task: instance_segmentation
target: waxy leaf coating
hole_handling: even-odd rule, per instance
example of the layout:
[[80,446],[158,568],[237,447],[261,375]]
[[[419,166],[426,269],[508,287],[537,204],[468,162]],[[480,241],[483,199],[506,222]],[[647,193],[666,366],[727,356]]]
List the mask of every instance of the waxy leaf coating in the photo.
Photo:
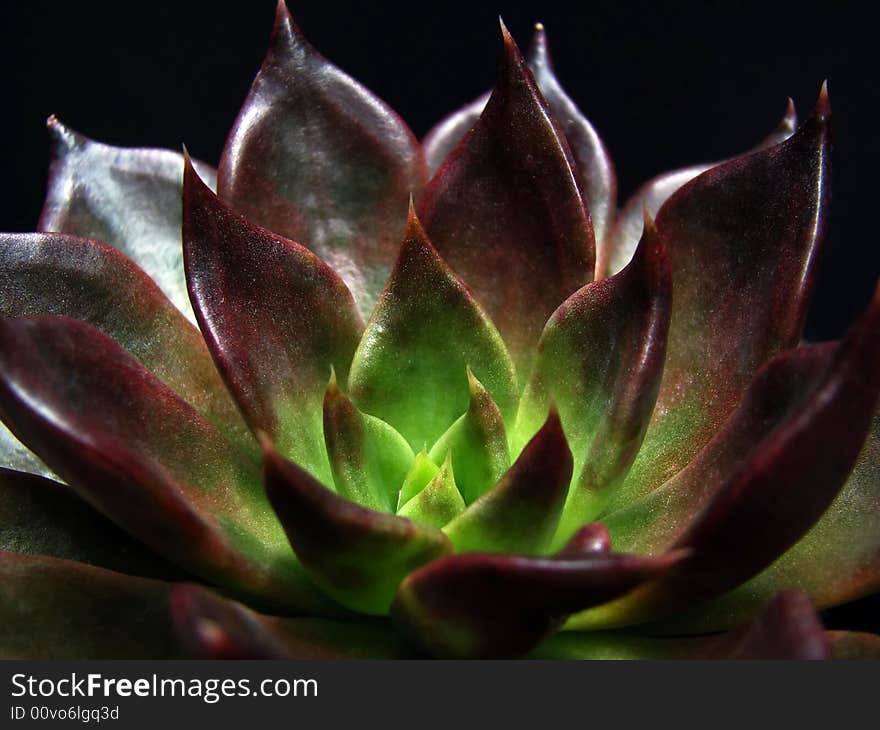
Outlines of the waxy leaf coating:
[[[38,231],[63,233],[99,240],[116,248],[137,263],[156,283],[175,306],[193,321],[184,275],[180,236],[181,210],[182,156],[170,150],[117,148],[91,140],[67,128],[53,116],[48,119],[52,155],[47,196],[38,226]],[[216,184],[216,172],[204,163],[194,162],[200,174],[213,189]]]
[[497,84],[479,120],[427,186],[419,203],[419,214],[434,245],[456,274],[461,277],[498,327],[515,360],[521,379],[528,375],[534,348],[545,321],[561,301],[593,278],[595,247],[593,230],[568,145],[556,125],[524,61],[509,34],[504,30],[504,51]]
[[388,275],[403,230],[408,197],[419,192],[426,178],[425,164],[417,140],[398,116],[368,91],[317,53],[295,26],[282,0],[279,1],[270,48],[227,142],[220,162],[218,188],[220,197],[256,223],[308,247],[338,272],[352,291],[363,316],[368,316]]
[[280,518],[294,551],[317,584],[337,601],[348,608],[362,613],[380,615],[386,614],[400,581],[415,568],[451,551],[450,542],[440,531],[405,518],[373,511],[338,496],[322,485],[303,469],[283,459],[266,439],[265,446],[265,485],[270,500]]
[[414,450],[431,446],[467,408],[470,400],[467,372],[468,366],[491,395],[503,414],[511,414],[515,405],[516,391],[514,367],[498,332],[463,284],[459,281],[433,248],[412,209],[396,264],[355,354],[350,377],[350,395],[360,409],[387,422],[406,438]]
[[326,484],[333,484],[322,433],[322,402],[332,367],[343,384],[363,326],[350,293],[337,274],[307,249],[248,222],[224,205],[198,177],[193,167],[187,163],[184,175],[183,240],[187,278],[198,321],[218,367],[252,429],[270,434],[283,454],[295,459]]
[[711,438],[736,405],[742,393],[761,364],[781,350],[797,344],[813,286],[814,265],[819,252],[829,196],[830,108],[824,86],[815,111],[799,130],[785,142],[710,169],[680,189],[661,208],[655,224],[671,261],[674,294],[664,373],[655,413],[636,461],[614,501],[618,506],[655,488],[682,469]]

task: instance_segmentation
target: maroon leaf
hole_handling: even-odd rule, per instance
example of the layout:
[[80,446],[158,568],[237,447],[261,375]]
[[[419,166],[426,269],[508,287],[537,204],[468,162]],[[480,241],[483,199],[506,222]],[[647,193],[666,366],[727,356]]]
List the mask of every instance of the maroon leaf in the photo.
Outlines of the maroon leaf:
[[0,237],[0,317],[9,318],[47,314],[68,316],[85,322],[106,333],[216,426],[232,441],[257,459],[258,448],[216,369],[199,331],[186,320],[142,270],[114,248],[98,242],[60,234],[6,234]]
[[858,632],[832,631],[829,635],[833,659],[848,660],[880,659],[880,635]]
[[43,556],[0,552],[0,658],[9,659],[159,659],[181,658],[181,652],[168,616],[168,583],[130,576],[72,561]]
[[421,189],[427,174],[420,148],[412,133],[392,110],[316,52],[295,26],[283,1],[279,0],[270,48],[226,144],[219,168],[219,196],[257,223],[305,245],[338,271],[354,294],[363,315],[368,315],[389,273],[404,225],[408,197]]
[[271,502],[281,520],[291,545],[309,574],[324,591],[346,607],[364,613],[382,615],[386,613],[399,583],[410,572],[423,564],[451,551],[451,544],[439,530],[402,517],[373,511],[336,495],[298,466],[283,459],[265,439],[265,487]]
[[413,657],[415,652],[402,641],[387,623],[352,619],[346,621],[306,618],[281,618],[259,614],[238,603],[227,600],[200,586],[186,584],[175,586],[171,593],[171,609],[174,625],[181,644],[190,655],[204,659],[396,659]]
[[669,569],[682,556],[673,554],[652,558],[615,554],[598,554],[578,559],[533,558],[505,555],[471,553],[446,557],[432,562],[408,576],[400,586],[392,608],[392,618],[411,639],[435,656],[469,658],[516,656],[529,651],[556,628],[567,614],[614,598]]
[[[598,613],[618,625],[644,620],[717,595],[736,586],[759,572],[799,540],[827,509],[845,483],[865,440],[880,392],[880,286],[871,305],[837,349],[826,372],[792,411],[751,450],[741,464],[715,489],[705,507],[673,544],[673,549],[690,549],[690,557],[661,579]],[[587,616],[575,624],[581,627],[590,624]]]
[[83,498],[139,540],[194,573],[270,603],[306,610],[326,607],[288,548],[283,532],[262,493],[256,464],[238,455],[221,433],[105,334],[84,323],[63,317],[42,316],[0,321],[0,411],[13,432],[51,466]]
[[35,475],[0,469],[0,551],[47,556],[78,561],[126,573],[148,577],[179,578],[184,574],[179,569],[163,560],[141,543],[133,539],[81,499],[69,487]]
[[713,168],[674,193],[658,214],[656,225],[670,257],[674,294],[665,368],[656,410],[641,450],[615,501],[616,507],[659,486],[686,465],[697,454],[727,418],[760,365],[776,353],[798,342],[813,284],[814,266],[820,247],[829,194],[830,108],[824,86],[815,112],[789,141]]
[[[597,235],[597,277],[612,275],[623,269],[632,257],[642,233],[644,210],[654,218],[662,206],[673,193],[694,178],[718,164],[718,162],[691,166],[662,174],[642,185],[628,200],[603,240]],[[753,151],[773,146],[791,137],[796,128],[796,113],[793,101],[789,99],[785,113],[778,125]]]
[[487,92],[439,122],[427,133],[422,143],[427,166],[431,175],[435,174],[479,119],[492,93]]
[[534,347],[547,318],[561,301],[593,277],[595,247],[593,231],[567,143],[555,124],[523,58],[504,28],[504,52],[497,85],[478,122],[426,188],[420,203],[420,216],[437,250],[471,289],[499,329],[513,355],[523,382],[528,373]]
[[575,559],[581,557],[587,557],[594,554],[604,554],[611,551],[611,537],[607,528],[602,523],[590,523],[581,527],[570,539],[556,555],[560,558],[567,559]]
[[348,369],[363,327],[351,296],[341,279],[325,264],[305,248],[258,227],[231,211],[202,183],[188,162],[184,176],[184,255],[188,282],[198,320],[218,367],[240,405],[251,428],[270,434],[284,455],[295,459],[328,485],[332,483],[322,432],[322,401],[332,366],[343,384],[347,379]]
[[[183,269],[180,232],[181,208],[182,156],[170,150],[117,148],[93,141],[67,128],[52,115],[47,122],[52,144],[52,156],[46,200],[38,225],[40,231],[64,233],[102,241],[118,249],[142,267],[181,312],[192,318]],[[203,163],[195,162],[200,174],[214,187],[216,171]]]
[[572,458],[558,415],[554,409],[549,414],[543,426],[525,447],[517,460],[498,482],[447,525],[444,530],[458,552],[478,551],[529,554],[541,554],[548,549],[557,527],[572,476]]

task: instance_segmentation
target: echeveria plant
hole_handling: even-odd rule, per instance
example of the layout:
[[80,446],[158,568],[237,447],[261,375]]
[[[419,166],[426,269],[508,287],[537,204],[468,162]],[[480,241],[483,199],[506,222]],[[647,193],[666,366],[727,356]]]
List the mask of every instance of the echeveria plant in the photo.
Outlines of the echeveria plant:
[[227,142],[217,171],[172,151],[109,148],[49,120],[53,149],[48,195],[37,233],[4,235],[0,247],[0,411],[5,425],[0,456],[0,655],[29,657],[280,656],[800,657],[877,654],[878,636],[825,632],[814,610],[864,596],[880,587],[880,423],[875,415],[880,379],[880,296],[839,343],[800,343],[829,201],[830,108],[826,89],[799,128],[791,104],[778,128],[751,152],[726,162],[679,171],[651,180],[618,212],[612,163],[599,137],[554,77],[540,26],[527,61],[506,32],[496,89],[439,124],[420,144],[395,113],[311,48],[280,3],[270,50]]

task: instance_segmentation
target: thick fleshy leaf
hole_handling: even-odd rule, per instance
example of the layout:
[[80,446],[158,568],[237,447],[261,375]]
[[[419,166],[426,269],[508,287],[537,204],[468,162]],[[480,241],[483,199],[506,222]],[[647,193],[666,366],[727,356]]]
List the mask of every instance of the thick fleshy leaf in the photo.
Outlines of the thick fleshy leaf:
[[[718,164],[718,162],[691,166],[662,174],[643,184],[624,205],[613,226],[602,240],[597,233],[597,277],[612,275],[624,268],[632,258],[642,233],[643,214],[646,209],[653,218],[672,194],[689,181]],[[754,151],[773,146],[787,140],[795,131],[797,118],[793,101],[789,99],[785,113],[775,130],[757,146]]]
[[572,458],[557,412],[552,409],[544,425],[526,446],[518,459],[496,484],[443,529],[459,552],[480,551],[537,555],[547,551],[556,530],[572,476]]
[[344,621],[308,618],[281,618],[259,614],[238,603],[227,600],[201,586],[184,584],[173,587],[170,598],[172,616],[179,642],[191,656],[203,659],[398,659],[415,657],[415,650],[405,644],[388,623],[354,619]]
[[395,511],[399,490],[415,458],[411,448],[403,437],[384,421],[360,412],[338,386],[334,372],[325,394],[323,416],[324,433],[336,492],[345,498],[376,510],[389,512]]
[[557,557],[565,559],[574,559],[580,557],[586,557],[591,555],[608,553],[611,548],[611,536],[607,528],[602,523],[589,523],[578,529],[561,550],[556,553]]
[[819,254],[829,194],[830,109],[824,86],[814,113],[790,140],[710,169],[673,194],[657,215],[656,226],[670,257],[674,294],[664,373],[656,409],[641,450],[622,487],[613,498],[615,508],[654,489],[683,468],[699,452],[729,416],[760,365],[779,351],[797,344],[813,287],[814,265]]
[[814,660],[831,658],[831,649],[834,643],[834,634],[825,632],[815,610],[804,595],[796,592],[787,592],[777,596],[748,624],[725,634],[695,637],[659,637],[641,636],[619,632],[560,632],[551,637],[534,651],[529,658],[540,659],[727,659],[764,660]]
[[432,480],[439,470],[438,466],[431,460],[426,451],[422,450],[416,456],[412,465],[405,478],[399,494],[398,503],[398,509],[415,496]]
[[829,633],[829,639],[831,643],[832,657],[839,660],[851,660],[880,659],[880,635],[860,632],[853,632],[835,631]]
[[467,374],[470,392],[470,402],[467,410],[440,438],[431,449],[430,456],[433,463],[441,463],[451,452],[455,475],[455,482],[466,503],[470,504],[482,495],[501,478],[510,465],[510,456],[502,414],[488,392],[468,368]]
[[551,317],[540,340],[536,364],[519,406],[515,436],[515,449],[538,428],[551,402],[556,404],[574,456],[574,480],[569,491],[555,544],[560,547],[578,528],[598,514],[635,459],[654,408],[663,368],[672,296],[672,285],[667,255],[650,219],[646,219],[646,231],[638,252],[629,266],[616,276],[587,285],[566,300]]
[[368,91],[317,53],[301,34],[280,0],[270,47],[223,151],[219,173],[219,196],[255,222],[310,248],[342,276],[354,295],[364,317],[369,314],[391,268],[404,225],[407,199],[420,191],[427,175],[418,141],[398,116]]
[[12,432],[0,420],[0,468],[12,470],[18,472],[33,474],[55,480],[60,479],[41,459],[18,440]]
[[520,655],[530,650],[556,628],[566,615],[585,607],[605,602],[660,574],[674,564],[680,556],[670,554],[657,558],[613,554],[597,555],[571,560],[472,553],[446,557],[432,562],[408,576],[400,586],[392,608],[392,618],[409,638],[435,656],[473,658]]
[[269,498],[283,525],[291,545],[309,574],[324,591],[346,607],[363,613],[381,615],[387,612],[400,581],[417,567],[451,551],[451,544],[441,531],[405,518],[373,511],[338,496],[323,486],[306,471],[281,457],[269,441],[265,439],[265,485]]
[[350,377],[350,395],[359,408],[389,423],[407,439],[414,450],[433,444],[468,407],[470,398],[466,373],[468,366],[485,386],[503,414],[509,415],[515,406],[516,392],[514,367],[498,332],[461,283],[435,251],[411,209],[399,257],[355,354]]
[[[64,233],[102,241],[118,249],[144,269],[179,310],[193,320],[184,277],[180,235],[181,209],[182,155],[169,150],[118,148],[93,141],[67,128],[53,116],[47,120],[52,146],[47,196],[38,225],[39,231]],[[206,164],[195,162],[200,174],[213,188],[216,184],[216,172]]]
[[443,464],[437,473],[427,485],[398,510],[399,515],[436,528],[441,528],[465,510],[465,502],[458,487],[454,473],[452,452],[448,452]]
[[181,658],[181,653],[168,614],[169,583],[125,575],[74,561],[42,556],[0,552],[0,659],[158,659]]
[[750,450],[746,459],[715,488],[705,507],[674,542],[673,549],[686,548],[692,552],[689,558],[660,580],[613,604],[575,622],[580,627],[610,622],[621,625],[664,615],[672,610],[711,598],[731,589],[760,572],[808,532],[841,490],[862,448],[880,392],[880,286],[871,305],[837,349],[828,368],[792,412]]
[[185,319],[143,271],[114,248],[98,242],[67,235],[38,234],[5,234],[0,237],[0,317],[9,318],[47,314],[68,316],[90,324],[111,337],[223,432],[229,439],[257,459],[258,449],[216,369],[199,331]]
[[350,293],[338,275],[307,249],[253,225],[223,204],[202,182],[188,161],[184,175],[183,237],[186,272],[197,318],[216,362],[252,429],[270,434],[283,454],[298,461],[326,484],[332,484],[327,454],[322,434],[322,401],[332,367],[343,384],[363,326]]
[[829,508],[807,534],[764,571],[731,592],[703,606],[697,611],[688,611],[666,623],[672,631],[703,631],[726,626],[752,614],[756,607],[781,588],[795,588],[806,592],[817,607],[825,608],[860,598],[880,590],[880,500],[880,410],[876,410],[869,436],[845,486]]
[[0,469],[0,551],[47,556],[78,561],[130,574],[151,577],[181,577],[182,571],[168,563],[124,532],[78,497],[69,487],[35,475]]
[[504,51],[497,84],[479,120],[426,188],[420,202],[420,216],[438,251],[474,293],[498,327],[512,353],[521,377],[527,377],[533,350],[545,321],[562,300],[593,278],[595,247],[592,227],[568,145],[553,120],[525,62],[507,31],[503,27]]
[[[575,171],[587,200],[597,243],[601,243],[613,219],[616,197],[616,178],[610,157],[594,128],[562,88],[551,65],[544,26],[537,23],[527,60],[535,82],[544,99],[551,114],[566,138],[575,164]],[[423,144],[427,163],[432,175],[436,172],[478,120],[489,98],[488,92],[439,123],[426,135]],[[634,244],[638,241],[639,227]]]
[[325,606],[287,546],[285,536],[260,487],[259,472],[254,462],[238,455],[221,433],[110,338],[85,323],[62,317],[42,316],[0,321],[0,410],[9,427],[81,496],[143,543],[194,573],[263,601],[308,611]]

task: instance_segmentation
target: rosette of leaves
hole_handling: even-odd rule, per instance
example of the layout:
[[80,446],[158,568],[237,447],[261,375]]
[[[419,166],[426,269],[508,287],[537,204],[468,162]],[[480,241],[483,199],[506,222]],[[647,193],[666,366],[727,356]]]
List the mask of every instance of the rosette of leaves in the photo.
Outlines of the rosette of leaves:
[[85,138],[49,118],[53,151],[48,194],[38,233],[3,235],[0,247],[0,413],[6,426],[0,451],[0,655],[24,657],[410,657],[773,657],[866,656],[877,652],[877,636],[825,632],[815,610],[869,594],[880,586],[877,395],[880,388],[880,297],[837,343],[800,343],[829,203],[830,104],[824,87],[813,112],[797,127],[791,105],[779,126],[752,151],[722,163],[677,171],[649,181],[618,212],[612,163],[596,132],[554,77],[540,26],[526,60],[506,31],[496,88],[437,126],[421,144],[393,111],[311,48],[280,3],[269,52],[225,146],[218,171],[171,151],[114,148]]

